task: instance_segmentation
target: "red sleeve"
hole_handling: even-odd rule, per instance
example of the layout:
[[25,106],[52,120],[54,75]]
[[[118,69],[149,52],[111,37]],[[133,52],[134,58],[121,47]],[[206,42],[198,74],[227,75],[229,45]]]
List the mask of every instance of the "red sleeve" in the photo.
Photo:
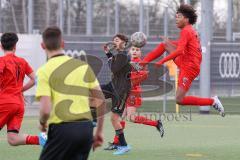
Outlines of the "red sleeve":
[[177,49],[164,58],[162,59],[158,62],[156,63],[158,64],[162,64],[168,61],[173,59],[182,54],[184,54],[184,50],[188,42],[190,36],[188,30],[185,29],[181,31],[180,38],[178,41]]
[[152,61],[161,56],[164,51],[165,51],[164,44],[162,43],[160,43],[155,49],[150,52],[144,57],[143,62],[148,63]]
[[140,74],[137,74],[131,77],[132,88],[133,87],[139,85],[141,85],[139,84],[148,78],[148,71],[144,70],[146,71],[142,71],[138,72]]
[[170,40],[171,43],[177,46],[179,41],[180,40]]
[[25,74],[28,75],[32,73],[33,71],[32,67],[25,61]]
[[4,64],[1,60],[0,63],[0,88],[1,90],[3,79],[3,71],[5,66],[5,62]]

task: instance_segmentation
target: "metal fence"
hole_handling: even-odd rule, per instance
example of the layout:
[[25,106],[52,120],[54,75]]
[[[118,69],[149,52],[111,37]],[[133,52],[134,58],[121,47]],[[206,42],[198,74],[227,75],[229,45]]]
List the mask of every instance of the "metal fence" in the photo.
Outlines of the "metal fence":
[[[166,1],[162,0],[135,0],[131,1],[123,0],[43,0],[39,1],[35,0],[0,0],[0,32],[13,31],[20,33],[41,33],[44,28],[50,25],[55,25],[60,26],[66,35],[111,35],[117,32],[122,32],[126,34],[130,34],[136,31],[140,30],[144,31],[147,35],[154,36],[159,35],[164,33],[164,24],[163,26],[164,13],[166,6]],[[213,19],[213,26],[214,38],[221,40],[226,36],[226,22],[218,22],[219,19],[223,19],[228,13],[222,10],[221,15],[215,8],[218,1],[214,0]],[[175,15],[176,5],[179,4],[180,0],[169,1],[168,9],[168,28],[170,36],[176,36],[178,32],[176,28],[174,19]],[[231,12],[232,18],[231,28],[233,32],[240,32],[240,3],[236,0],[230,0],[233,1]],[[199,4],[203,1],[199,0],[189,0],[193,2],[199,11]]]

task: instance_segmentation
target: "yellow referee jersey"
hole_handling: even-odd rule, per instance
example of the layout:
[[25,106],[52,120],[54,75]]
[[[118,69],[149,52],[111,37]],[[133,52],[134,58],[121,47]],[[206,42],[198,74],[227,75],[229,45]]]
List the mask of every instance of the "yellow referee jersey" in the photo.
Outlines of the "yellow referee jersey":
[[99,85],[99,83],[93,71],[90,66],[86,63],[80,60],[74,59],[70,57],[63,55],[58,55],[58,56],[50,58],[47,63],[37,70],[37,82],[36,97],[38,101],[41,96],[47,96],[51,97],[52,108],[48,124],[66,122],[71,121],[75,121],[83,119],[92,119],[91,112],[90,114],[89,99],[90,89],[92,89]]

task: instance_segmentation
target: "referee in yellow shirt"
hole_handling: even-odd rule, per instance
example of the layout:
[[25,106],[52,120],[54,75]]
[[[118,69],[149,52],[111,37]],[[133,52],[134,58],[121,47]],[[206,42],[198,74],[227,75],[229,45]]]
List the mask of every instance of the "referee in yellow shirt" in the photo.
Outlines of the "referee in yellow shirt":
[[[40,131],[47,131],[48,127],[48,139],[44,147],[40,156],[40,160],[86,160],[92,147],[95,148],[102,145],[103,141],[103,117],[105,106],[104,97],[94,73],[90,66],[86,63],[82,61],[68,57],[63,54],[64,43],[62,39],[62,35],[60,29],[57,27],[49,27],[43,32],[42,39],[43,37],[42,47],[46,52],[48,59],[47,63],[42,66],[37,72],[37,84],[36,97],[40,102]],[[93,138],[93,130],[92,117],[89,105],[90,97],[92,102],[97,107],[99,107],[98,112],[98,123],[95,135]]]

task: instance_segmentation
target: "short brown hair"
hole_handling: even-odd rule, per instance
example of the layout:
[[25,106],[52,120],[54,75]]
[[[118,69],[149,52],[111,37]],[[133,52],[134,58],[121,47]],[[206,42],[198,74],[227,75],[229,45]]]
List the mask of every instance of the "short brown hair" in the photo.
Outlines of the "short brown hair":
[[117,33],[119,34],[114,35],[113,39],[117,37],[123,41],[127,43],[128,41],[128,37],[125,35],[121,33]]
[[177,8],[177,13],[180,13],[185,17],[189,19],[189,23],[193,25],[194,24],[196,23],[197,19],[198,15],[197,17],[196,11],[191,5],[185,4],[181,4],[180,7]]
[[57,50],[61,48],[62,35],[61,31],[58,27],[54,26],[50,27],[49,27],[45,29],[42,35],[43,41],[43,42],[45,45],[47,50],[54,51],[52,50]]

